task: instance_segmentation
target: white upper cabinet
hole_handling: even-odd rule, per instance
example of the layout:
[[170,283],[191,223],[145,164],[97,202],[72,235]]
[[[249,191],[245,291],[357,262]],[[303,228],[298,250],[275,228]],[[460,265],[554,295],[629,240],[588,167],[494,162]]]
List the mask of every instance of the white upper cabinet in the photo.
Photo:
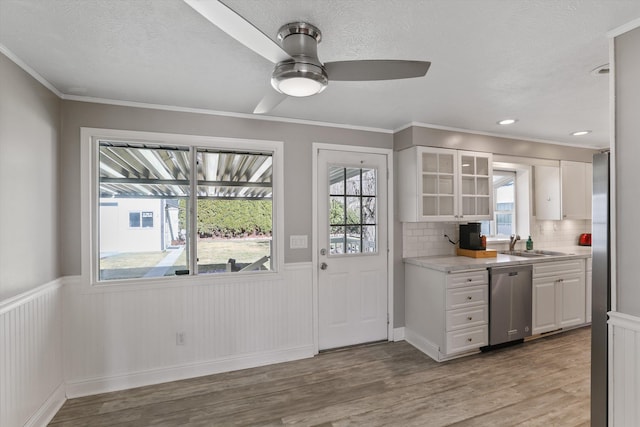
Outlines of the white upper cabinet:
[[492,154],[459,151],[458,154],[460,169],[460,196],[461,200],[460,219],[473,220],[492,219],[493,212],[492,159]]
[[591,219],[592,193],[592,164],[588,163],[569,161],[561,161],[560,165],[562,185],[561,191],[562,197],[562,219]]
[[536,218],[543,220],[561,220],[561,199],[560,170],[558,166],[535,166],[534,177],[535,175],[535,202]]
[[492,204],[492,155],[488,153],[480,153],[428,147],[412,147],[398,153],[399,199],[399,217],[402,222],[433,221],[469,221],[485,219],[491,219],[493,213]]
[[536,218],[543,220],[581,219],[591,219],[592,177],[592,165],[588,163],[569,161],[560,161],[560,166],[535,166],[535,196]]

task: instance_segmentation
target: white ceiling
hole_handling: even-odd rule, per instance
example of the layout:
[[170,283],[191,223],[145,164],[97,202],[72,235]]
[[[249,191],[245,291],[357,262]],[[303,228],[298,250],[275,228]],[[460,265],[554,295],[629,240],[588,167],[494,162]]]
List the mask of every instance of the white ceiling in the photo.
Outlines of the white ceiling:
[[[288,98],[268,115],[272,116],[394,130],[413,122],[523,138],[602,148],[609,145],[608,77],[590,75],[592,69],[609,61],[607,32],[640,17],[640,0],[287,0],[224,0],[227,5],[274,39],[280,25],[301,19],[320,27],[324,36],[318,50],[321,61],[368,59],[413,59],[433,62],[426,78],[371,82],[331,82],[325,92],[310,98]],[[209,23],[181,0],[0,0],[0,44],[71,100],[85,97],[250,114],[269,88],[272,64]],[[499,126],[495,122],[508,116],[520,119],[514,126]],[[572,131],[589,129],[594,132],[584,137],[569,136]]]

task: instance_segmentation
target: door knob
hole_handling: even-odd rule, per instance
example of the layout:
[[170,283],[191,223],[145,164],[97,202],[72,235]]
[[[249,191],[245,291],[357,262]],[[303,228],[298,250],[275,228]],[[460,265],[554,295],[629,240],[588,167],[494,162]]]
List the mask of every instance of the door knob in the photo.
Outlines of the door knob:
[[322,270],[326,270],[328,266],[327,263],[323,262],[322,262],[320,266],[321,271]]

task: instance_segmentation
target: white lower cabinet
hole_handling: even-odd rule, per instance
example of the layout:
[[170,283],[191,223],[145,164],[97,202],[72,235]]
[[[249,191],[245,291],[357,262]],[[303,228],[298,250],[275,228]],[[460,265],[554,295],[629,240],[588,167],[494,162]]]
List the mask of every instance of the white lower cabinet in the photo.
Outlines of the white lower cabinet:
[[586,304],[585,259],[576,259],[575,260],[547,262],[534,264],[533,273],[533,300],[532,304],[533,322],[532,334],[537,334],[583,324],[586,322]]
[[405,340],[437,361],[443,361],[473,352],[477,352],[479,348],[488,345],[488,273],[487,269],[450,273],[443,272],[405,263]]

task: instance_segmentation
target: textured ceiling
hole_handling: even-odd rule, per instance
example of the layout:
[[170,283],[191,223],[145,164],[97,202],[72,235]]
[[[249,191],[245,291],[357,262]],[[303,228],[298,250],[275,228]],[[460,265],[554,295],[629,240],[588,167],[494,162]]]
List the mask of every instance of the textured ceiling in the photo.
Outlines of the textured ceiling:
[[[412,122],[577,145],[597,147],[609,146],[608,77],[591,75],[590,70],[609,61],[607,32],[640,17],[640,0],[557,0],[224,0],[226,4],[274,39],[281,24],[302,19],[320,27],[324,36],[318,50],[321,61],[365,59],[413,59],[433,62],[425,78],[379,82],[331,82],[324,92],[311,98],[288,98],[268,115],[272,116],[395,130]],[[66,95],[250,114],[267,90],[273,65],[211,24],[180,0],[0,0],[0,44]],[[496,120],[514,116],[520,121],[509,127],[497,126]],[[592,129],[592,134],[578,138],[569,135],[573,130]]]

